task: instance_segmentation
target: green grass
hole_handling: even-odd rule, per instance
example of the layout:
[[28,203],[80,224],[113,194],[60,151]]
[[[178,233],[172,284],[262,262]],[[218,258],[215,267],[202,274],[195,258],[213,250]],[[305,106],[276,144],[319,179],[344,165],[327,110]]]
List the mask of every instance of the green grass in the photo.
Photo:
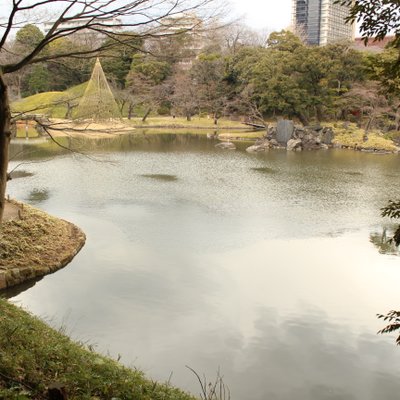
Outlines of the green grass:
[[346,128],[341,124],[336,124],[332,126],[334,130],[335,136],[333,142],[343,146],[361,149],[369,150],[374,149],[390,151],[396,151],[397,149],[393,141],[387,138],[381,133],[375,130],[370,131],[367,136],[368,140],[364,142],[363,139],[365,133],[364,129],[358,128],[355,124],[351,124]]
[[105,399],[144,400],[193,400],[194,398],[175,388],[146,379],[141,371],[126,368],[115,361],[86,349],[84,345],[72,342],[67,336],[52,329],[38,319],[4,300],[0,300],[0,398],[6,400],[45,399],[48,385],[58,382],[65,386],[69,400]]
[[15,102],[11,106],[12,112],[22,112],[34,114],[51,114],[55,103],[59,102],[63,95],[63,92],[46,92],[44,93],[40,93],[20,100]]
[[149,116],[144,123],[140,118],[133,118],[130,120],[125,119],[126,122],[130,124],[134,127],[158,127],[173,128],[216,129],[228,129],[230,128],[235,129],[239,128],[244,130],[246,126],[237,121],[233,121],[226,119],[221,118],[215,126],[213,119],[205,117],[197,117],[199,116],[192,117],[191,121],[187,121],[187,119],[183,117],[178,117],[174,118],[171,116]]
[[30,114],[44,114],[54,118],[64,118],[67,111],[67,107],[64,102],[68,99],[79,99],[83,94],[87,84],[87,82],[73,87],[63,92],[47,92],[36,94],[14,102],[11,105],[12,112],[19,113],[17,112],[22,112]]
[[[18,125],[17,128],[16,137],[19,138],[26,138],[26,129],[24,126]],[[28,125],[28,137],[31,138],[35,138],[39,137],[39,133],[38,132],[32,125]]]

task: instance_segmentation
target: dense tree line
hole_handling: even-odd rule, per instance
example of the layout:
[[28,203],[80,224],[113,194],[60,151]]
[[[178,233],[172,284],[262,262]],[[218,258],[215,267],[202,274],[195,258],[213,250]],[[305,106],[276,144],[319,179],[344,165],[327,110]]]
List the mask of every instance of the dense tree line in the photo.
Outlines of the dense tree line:
[[[124,41],[107,51],[107,44],[101,54],[104,70],[113,87],[122,112],[131,119],[132,115],[141,116],[145,120],[150,113],[166,115],[181,115],[189,120],[196,114],[206,114],[213,118],[216,124],[221,116],[240,116],[256,123],[263,123],[266,119],[280,117],[294,118],[306,125],[327,120],[351,120],[368,130],[373,127],[399,130],[399,103],[400,78],[394,67],[399,51],[391,46],[380,54],[356,51],[350,43],[338,43],[320,47],[310,47],[305,45],[300,38],[288,31],[274,32],[266,38],[239,24],[227,27],[209,27],[206,33],[185,32],[157,40],[136,40]],[[23,97],[46,91],[61,91],[88,80],[94,60],[86,59],[67,58],[47,61],[30,66],[9,75],[8,79],[14,98]],[[38,27],[30,24],[19,30],[10,49],[12,53],[27,51],[43,39],[43,34]],[[71,36],[56,40],[42,51],[50,53],[66,49],[76,51],[91,45]]]

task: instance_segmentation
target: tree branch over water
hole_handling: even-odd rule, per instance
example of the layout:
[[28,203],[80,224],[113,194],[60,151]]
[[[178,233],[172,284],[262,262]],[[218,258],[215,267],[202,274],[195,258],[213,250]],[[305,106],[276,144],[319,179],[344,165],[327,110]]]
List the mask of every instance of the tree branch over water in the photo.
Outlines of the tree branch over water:
[[[52,19],[51,23],[47,24],[48,30],[36,41],[31,41],[10,59],[9,54],[0,61],[0,224],[5,206],[4,200],[7,181],[7,170],[9,159],[9,146],[11,138],[11,124],[12,120],[8,89],[3,75],[21,70],[27,66],[51,60],[75,58],[89,58],[111,49],[121,46],[121,41],[125,44],[135,46],[137,41],[150,37],[156,39],[176,34],[175,30],[167,30],[164,22],[166,18],[177,17],[182,13],[195,12],[206,22],[221,15],[225,6],[218,0],[105,0],[13,0],[5,20],[0,22],[0,55],[4,55],[8,51],[7,47],[12,31],[29,17],[31,23],[47,22]],[[85,48],[79,47],[66,48],[54,45],[58,40],[80,34],[92,36],[91,44]],[[35,15],[43,16],[41,21],[35,19]]]

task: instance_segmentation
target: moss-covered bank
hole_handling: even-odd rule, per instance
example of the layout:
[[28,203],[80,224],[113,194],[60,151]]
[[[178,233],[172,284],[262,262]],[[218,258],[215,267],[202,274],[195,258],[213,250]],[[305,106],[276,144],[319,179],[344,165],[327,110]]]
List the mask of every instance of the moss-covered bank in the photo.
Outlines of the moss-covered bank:
[[8,400],[43,399],[47,398],[48,387],[55,383],[64,388],[69,399],[90,400],[100,399],[171,400],[194,400],[191,396],[171,386],[157,383],[145,378],[142,372],[124,367],[115,361],[88,350],[81,344],[72,342],[67,336],[52,329],[38,319],[12,304],[0,299],[0,399]]
[[2,223],[0,230],[0,289],[10,287],[24,282],[28,280],[48,274],[57,270],[68,264],[83,246],[85,242],[85,235],[78,227],[66,221],[51,216],[30,206],[14,202],[13,205],[19,207],[18,218],[13,218]]

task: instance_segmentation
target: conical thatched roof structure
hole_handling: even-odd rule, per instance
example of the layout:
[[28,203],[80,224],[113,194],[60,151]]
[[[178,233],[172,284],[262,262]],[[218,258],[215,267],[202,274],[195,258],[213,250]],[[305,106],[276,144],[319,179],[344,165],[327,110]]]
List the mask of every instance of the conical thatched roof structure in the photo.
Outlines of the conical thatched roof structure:
[[117,119],[121,117],[118,107],[103,70],[99,59],[97,58],[91,77],[88,83],[87,87],[81,100],[73,115],[73,118],[79,120],[88,120],[101,121],[113,119]]

